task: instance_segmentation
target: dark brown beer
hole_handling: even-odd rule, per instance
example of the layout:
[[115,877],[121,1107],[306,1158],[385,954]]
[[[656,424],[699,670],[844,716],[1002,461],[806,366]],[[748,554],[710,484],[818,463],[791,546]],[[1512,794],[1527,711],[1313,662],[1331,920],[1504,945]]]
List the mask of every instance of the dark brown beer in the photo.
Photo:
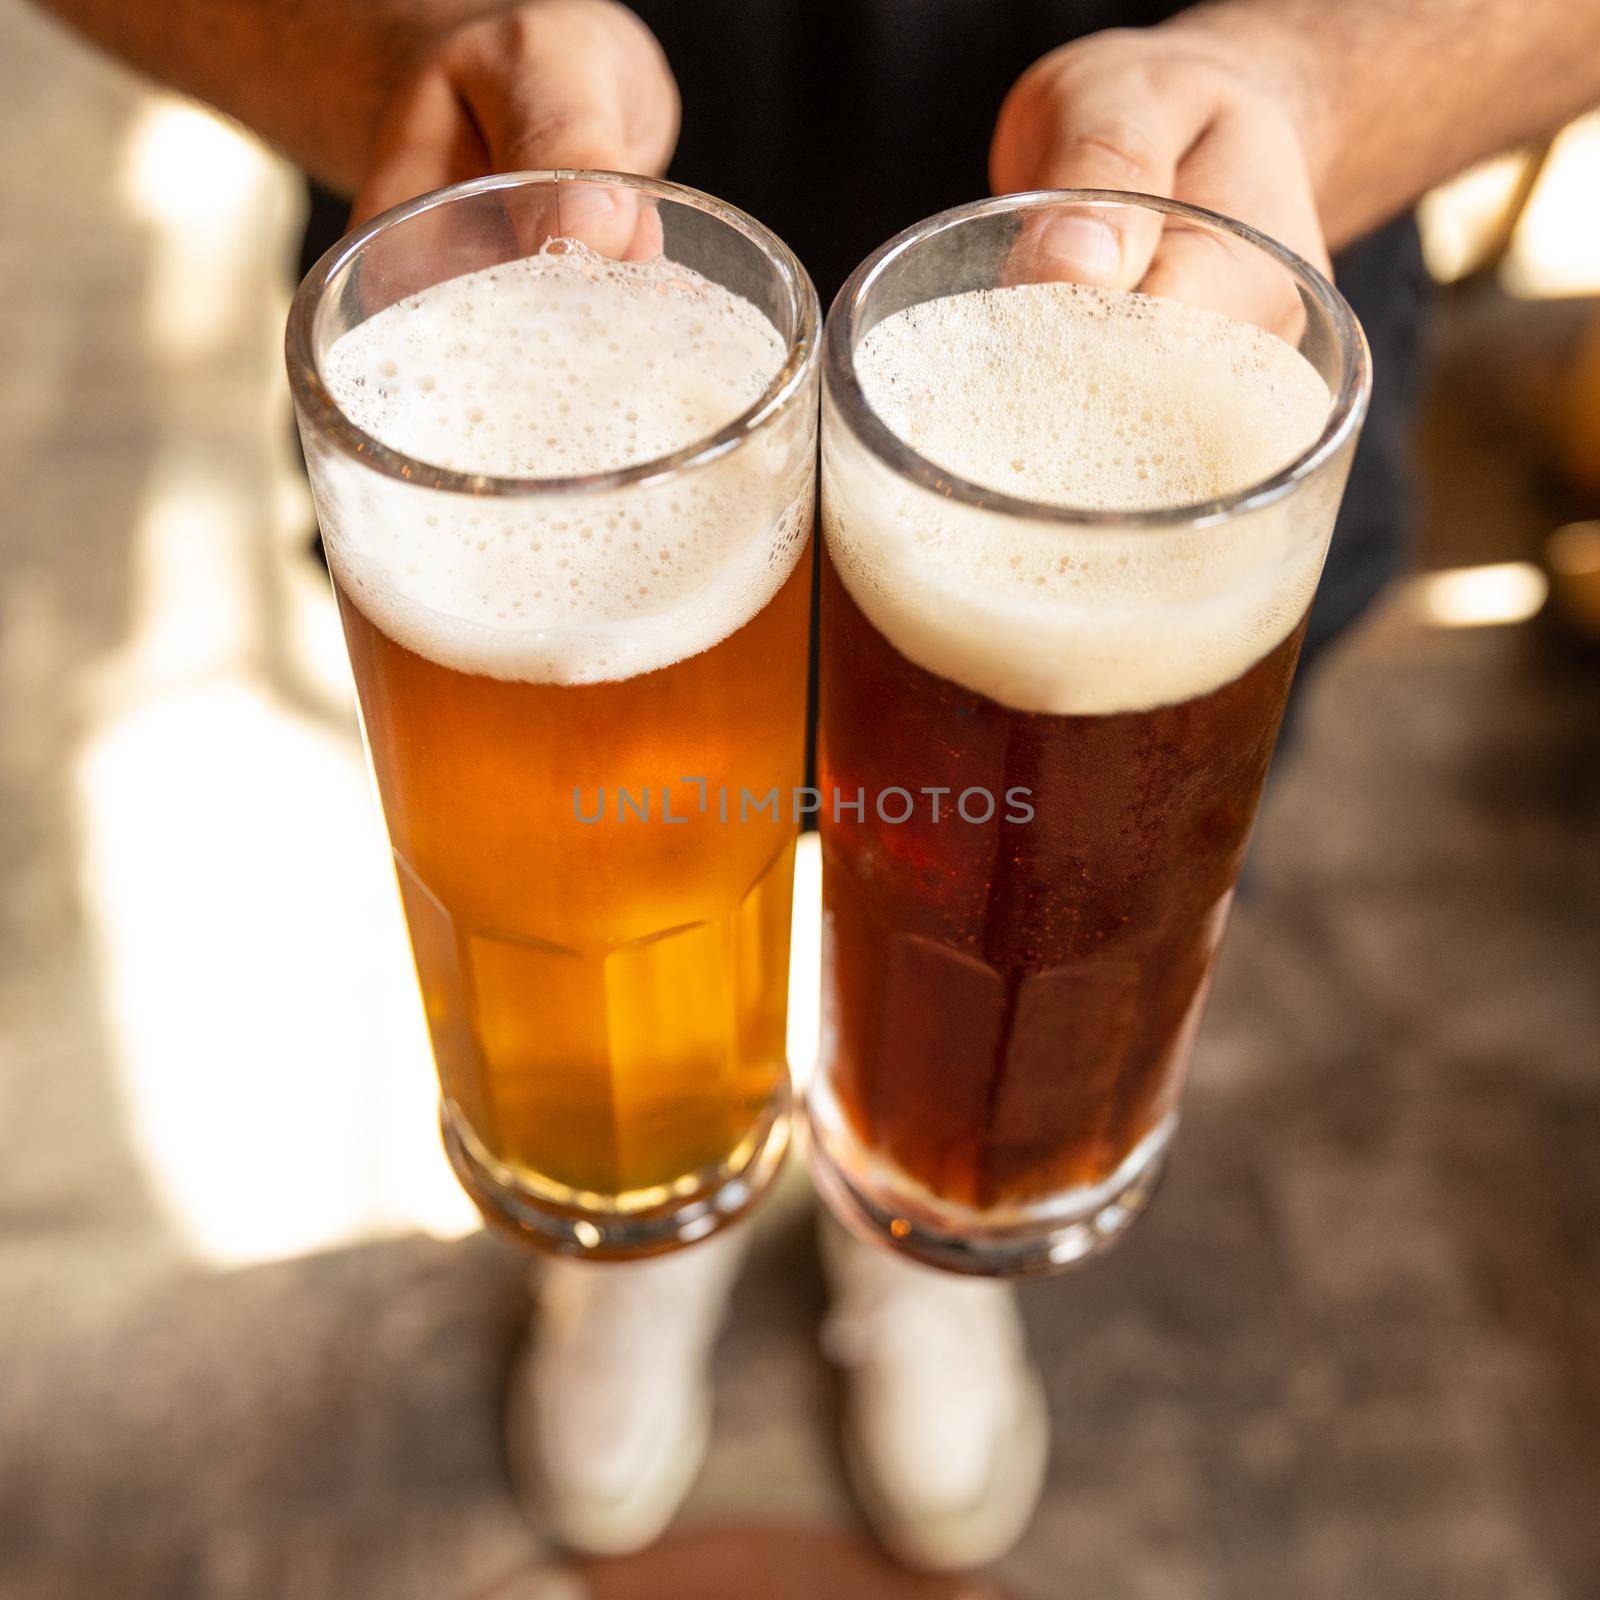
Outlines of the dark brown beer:
[[[1019,712],[913,664],[872,625],[824,558],[820,752],[833,1094],[861,1143],[942,1199],[987,1210],[1105,1181],[1172,1109],[1304,633],[1304,621],[1233,682],[1181,703],[1101,716]],[[872,797],[896,787],[919,795],[915,813],[901,824],[884,821]],[[922,791],[943,789],[939,822]]]
[[[815,1175],[824,1198],[851,1227],[935,1268],[1006,1277],[1065,1269],[1109,1247],[1149,1204],[1178,1120],[1180,1093],[1329,538],[1366,388],[1360,335],[1328,285],[1289,255],[1217,218],[1144,197],[1068,193],[1002,197],[936,216],[882,247],[844,287],[826,326],[821,467],[824,561],[819,748],[825,906],[820,1063],[807,1092]],[[1125,228],[1136,213],[1156,264],[1138,288],[1068,281],[1042,241],[1060,219]],[[1167,233],[1216,245],[1199,276],[1175,270]]]
[[963,500],[934,477],[915,479],[824,419],[823,502],[826,535],[820,723],[826,918],[824,1061],[812,1099],[829,1193],[941,1264],[1004,1270],[1077,1256],[1122,1228],[1158,1170],[1301,642],[1326,534],[1321,507],[1305,518],[1274,502],[1224,520],[1205,505],[1279,465],[1316,434],[1328,391],[1303,356],[1261,329],[1174,302],[1049,282],[982,289],[909,305],[875,322],[853,354],[856,377],[882,424],[944,472],[984,486]]

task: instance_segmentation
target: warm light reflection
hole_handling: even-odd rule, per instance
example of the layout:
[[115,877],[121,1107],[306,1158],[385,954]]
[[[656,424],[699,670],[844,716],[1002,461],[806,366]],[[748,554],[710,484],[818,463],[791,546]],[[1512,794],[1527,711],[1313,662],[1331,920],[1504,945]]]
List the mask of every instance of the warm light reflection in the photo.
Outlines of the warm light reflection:
[[132,213],[151,221],[202,226],[234,219],[252,199],[269,160],[258,143],[246,133],[199,105],[172,98],[154,98],[144,107],[129,133],[121,187]]
[[[134,631],[128,655],[109,667],[103,717],[82,750],[77,778],[85,843],[84,891],[98,937],[114,1056],[133,1141],[182,1235],[205,1259],[226,1264],[272,1259],[412,1227],[450,1236],[478,1225],[446,1166],[436,1132],[434,1080],[388,857],[359,746],[349,726],[294,711],[252,671],[249,553],[258,509],[219,482],[173,470],[162,478],[139,526]],[[332,610],[326,590],[307,589],[301,601]]]
[[148,222],[156,232],[146,285],[146,331],[154,347],[166,357],[193,358],[218,349],[235,336],[259,308],[250,280],[277,263],[264,248],[285,208],[295,203],[295,180],[287,167],[247,134],[198,105],[168,97],[153,98],[133,124],[127,141],[120,187],[130,213]]
[[1407,600],[1424,622],[1438,627],[1466,627],[1520,623],[1533,617],[1542,608],[1548,593],[1548,580],[1540,568],[1527,562],[1507,562],[1435,571],[1410,579],[1404,590]]
[[[417,1228],[452,1236],[479,1224],[449,1172],[437,1139],[435,1083],[384,839],[354,728],[350,684],[328,586],[304,551],[312,513],[289,451],[278,345],[297,179],[253,140],[202,109],[165,97],[150,99],[129,132],[119,190],[126,208],[150,226],[145,334],[175,419],[133,528],[129,639],[95,674],[77,769],[84,900],[96,938],[115,1071],[133,1146],[181,1236],[202,1257],[222,1265],[258,1261]],[[188,414],[200,409],[223,438],[194,442]]]
[[[1556,139],[1511,238],[1500,276],[1509,292],[1529,299],[1600,293],[1600,210],[1594,199],[1600,192],[1600,112],[1593,112],[1571,123]],[[1526,175],[1531,155],[1519,151],[1483,162],[1426,195],[1417,210],[1425,261],[1432,277],[1443,284],[1456,281],[1482,265],[1508,219],[1506,213]]]
[[1458,177],[1425,195],[1418,205],[1417,215],[1426,267],[1436,283],[1453,283],[1481,265],[1526,168],[1528,156],[1510,153],[1475,166]]
[[1591,113],[1569,125],[1559,136],[1516,231],[1502,278],[1509,291],[1528,298],[1600,293],[1600,143],[1600,112]]
[[181,454],[156,463],[144,511],[135,526],[131,567],[136,624],[125,649],[100,676],[104,696],[124,700],[157,692],[163,687],[239,667],[256,647],[256,609],[251,588],[251,545],[257,531],[249,506],[242,501],[237,479],[224,466]]

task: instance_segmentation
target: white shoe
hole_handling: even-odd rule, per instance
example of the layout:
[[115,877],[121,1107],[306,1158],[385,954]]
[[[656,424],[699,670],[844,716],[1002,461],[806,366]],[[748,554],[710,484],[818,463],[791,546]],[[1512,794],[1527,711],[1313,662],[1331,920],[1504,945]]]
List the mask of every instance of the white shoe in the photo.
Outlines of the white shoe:
[[556,1259],[535,1269],[536,1319],[510,1386],[507,1414],[508,1451],[514,1479],[551,1535],[574,1549],[597,1554],[623,1555],[652,1543],[668,1525],[698,1475],[708,1446],[711,1414],[710,1358],[731,1286],[745,1255],[744,1229],[732,1229],[689,1249],[636,1263],[596,1264]]
[[829,1218],[822,1219],[822,1254],[835,1299],[823,1330],[824,1351],[845,1370],[848,1385],[844,1424],[845,1459],[859,1503],[885,1547],[906,1565],[929,1571],[965,1570],[994,1560],[1014,1544],[1030,1520],[1042,1490],[1048,1454],[1048,1418],[1042,1383],[1027,1357],[1022,1326],[1009,1287],[917,1266],[850,1236]]

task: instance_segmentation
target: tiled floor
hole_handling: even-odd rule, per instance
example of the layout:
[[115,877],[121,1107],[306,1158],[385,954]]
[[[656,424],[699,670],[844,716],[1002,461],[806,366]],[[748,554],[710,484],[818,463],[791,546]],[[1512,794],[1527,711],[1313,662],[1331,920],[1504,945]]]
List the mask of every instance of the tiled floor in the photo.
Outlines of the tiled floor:
[[[497,1400],[524,1306],[520,1261],[468,1226],[431,1143],[427,1071],[325,596],[296,549],[304,525],[277,371],[294,185],[250,148],[70,47],[17,0],[0,3],[0,464],[0,1205],[0,1592],[9,1600],[466,1599],[540,1549],[509,1495],[497,1437]],[[1022,1599],[1197,1600],[1291,1594],[1298,1600],[1585,1600],[1600,1588],[1600,672],[1529,626],[1433,629],[1401,594],[1325,667],[1263,819],[1252,894],[1237,912],[1170,1181],[1148,1221],[1103,1265],[1024,1294],[1058,1437],[1046,1505],[1001,1578]],[[813,1339],[823,1300],[798,1178],[770,1213],[719,1358],[717,1443],[683,1524],[852,1524],[832,1437],[836,1392]],[[1433,565],[1524,558],[1557,512],[1541,495],[1528,404],[1577,312],[1489,303],[1450,312],[1425,450],[1436,489],[1422,550]],[[1504,382],[1459,381],[1462,361],[1490,349]]]

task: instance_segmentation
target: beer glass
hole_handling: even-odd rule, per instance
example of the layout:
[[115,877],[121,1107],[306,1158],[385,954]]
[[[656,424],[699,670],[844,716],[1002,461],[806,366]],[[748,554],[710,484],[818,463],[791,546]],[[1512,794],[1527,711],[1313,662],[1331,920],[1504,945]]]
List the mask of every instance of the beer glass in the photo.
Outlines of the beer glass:
[[[929,1264],[993,1276],[1045,1272],[1085,1259],[1120,1235],[1148,1200],[1173,1134],[1183,1078],[1370,387],[1366,344],[1347,305],[1319,272],[1247,226],[1171,201],[1108,192],[1064,191],[1002,196],[940,215],[898,236],[861,265],[832,306],[824,336],[819,781],[824,858],[823,1053],[808,1096],[814,1172],[824,1196],[846,1222]],[[1102,226],[1116,243],[1099,258],[1132,265],[1124,282],[1077,282],[1070,263]]]
[[444,1141],[458,1177],[489,1221],[549,1250],[598,1258],[649,1254],[706,1236],[747,1206],[773,1176],[787,1143],[786,983],[795,819],[790,797],[803,772],[819,310],[812,284],[791,251],[751,217],[676,184],[592,171],[499,175],[433,193],[389,212],[337,245],[306,278],[290,312],[287,355],[300,430],[394,859],[440,1081]]

